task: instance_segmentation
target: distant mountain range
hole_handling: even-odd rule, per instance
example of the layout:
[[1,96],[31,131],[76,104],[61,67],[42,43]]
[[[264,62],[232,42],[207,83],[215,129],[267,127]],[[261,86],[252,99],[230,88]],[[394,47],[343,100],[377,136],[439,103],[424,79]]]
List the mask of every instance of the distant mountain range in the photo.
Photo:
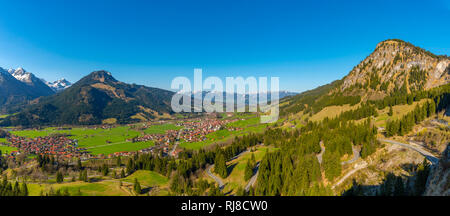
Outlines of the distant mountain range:
[[[243,94],[235,93],[221,92],[222,96],[222,102],[226,104],[226,99],[229,98],[233,97],[235,102],[239,99],[243,98],[245,102],[245,106],[249,104],[250,100],[257,100],[260,94],[256,93],[249,93]],[[278,99],[280,99],[291,96],[297,95],[298,93],[287,91],[283,91],[273,92],[267,91],[269,92],[266,92],[267,101],[270,101],[271,99],[272,94],[277,93],[278,93]],[[202,98],[211,93],[215,95],[219,92],[206,91],[202,91]],[[194,98],[195,93],[192,92],[188,93],[184,93],[187,94],[191,94]],[[212,102],[215,102],[216,100],[217,99],[213,98]]]
[[22,68],[12,69],[6,69],[0,68],[0,113],[14,112],[31,103],[39,97],[52,95],[70,86],[72,84],[64,78],[53,82],[47,82]]
[[[14,70],[0,69],[0,112],[5,112],[5,108],[15,104],[22,104],[17,111],[24,110],[18,114],[4,120],[1,124],[8,125],[74,124],[97,124],[108,119],[122,123],[152,119],[167,114],[171,114],[170,100],[174,92],[132,84],[128,84],[115,80],[108,71],[100,71],[94,72],[72,85],[65,79],[45,83],[37,77],[21,68]],[[382,99],[387,96],[407,94],[413,92],[422,91],[450,83],[450,58],[446,56],[439,56],[408,43],[400,40],[386,40],[378,44],[373,52],[365,59],[351,70],[349,74],[342,79],[329,84],[300,94],[284,91],[279,91],[279,98],[282,99],[281,108],[282,115],[299,113],[317,113],[325,107],[334,105],[355,104],[365,101]],[[247,106],[251,98],[256,98],[257,94],[233,94],[233,98],[243,97]],[[223,94],[225,104],[228,93]],[[210,92],[204,91],[203,96]]]
[[21,82],[29,86],[30,86],[35,93],[42,96],[50,95],[54,93],[54,91],[44,82],[40,79],[38,78],[32,73],[26,71],[22,68],[17,68],[19,69],[9,69],[8,72],[15,78]]
[[56,93],[40,79],[35,76],[31,73],[27,72],[22,68],[6,70],[0,67],[0,112],[5,112],[11,107],[22,105],[29,103],[33,100],[39,97],[44,96],[48,96]]

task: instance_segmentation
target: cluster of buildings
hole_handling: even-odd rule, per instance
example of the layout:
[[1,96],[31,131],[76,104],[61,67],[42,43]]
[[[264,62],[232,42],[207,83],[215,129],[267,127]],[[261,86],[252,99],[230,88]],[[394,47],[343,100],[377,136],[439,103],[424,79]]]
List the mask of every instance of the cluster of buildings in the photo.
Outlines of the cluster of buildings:
[[[143,142],[152,140],[156,143],[162,144],[169,143],[182,139],[188,142],[198,142],[206,140],[206,135],[219,130],[224,129],[226,124],[237,120],[223,120],[208,118],[204,119],[200,119],[192,121],[176,123],[176,125],[184,128],[180,130],[167,130],[165,134],[148,134],[138,137],[131,139],[132,142]],[[227,130],[241,130],[241,128],[227,128]]]
[[[207,139],[206,135],[222,129],[226,129],[232,131],[242,129],[233,127],[226,128],[227,124],[237,120],[224,120],[213,118],[201,118],[190,121],[176,123],[177,126],[183,127],[183,129],[177,130],[168,130],[163,134],[147,134],[130,139],[131,142],[139,142],[154,141],[155,145],[138,151],[140,153],[161,153],[164,155],[178,156],[182,149],[178,147],[178,143],[181,139],[187,142],[200,142]],[[57,135],[42,137],[30,138],[11,135],[8,139],[10,146],[19,148],[22,153],[32,154],[51,155],[68,158],[77,157],[83,160],[94,158],[109,158],[121,156],[132,156],[136,154],[136,152],[118,152],[107,155],[99,155],[96,157],[86,152],[84,148],[78,148],[76,139],[75,141],[63,135]],[[110,124],[102,127],[104,129],[111,128]],[[60,128],[64,129],[68,128]]]
[[77,143],[70,139],[64,136],[51,136],[31,138],[17,136],[11,135],[8,139],[10,146],[18,148],[23,153],[41,155],[51,155],[55,156],[68,158],[77,157],[90,157],[84,153],[83,154],[83,149],[77,147]]
[[[185,129],[181,131],[180,138],[188,142],[198,142],[206,140],[206,135],[219,130],[224,129],[226,124],[236,121],[237,120],[222,120],[216,119],[209,118],[205,119],[200,119],[196,121],[193,121],[177,123],[177,126],[181,126]],[[229,130],[238,130],[235,128],[226,128]]]

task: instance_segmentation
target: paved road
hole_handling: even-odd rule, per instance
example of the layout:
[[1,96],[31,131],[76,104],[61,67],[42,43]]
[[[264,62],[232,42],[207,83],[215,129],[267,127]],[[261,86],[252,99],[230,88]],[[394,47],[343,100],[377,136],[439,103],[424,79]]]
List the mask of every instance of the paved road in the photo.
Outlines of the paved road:
[[384,139],[379,139],[379,141],[402,146],[403,147],[413,150],[423,155],[426,159],[432,163],[432,165],[436,165],[438,162],[440,160],[431,153],[425,150],[420,147],[415,145],[407,144],[396,141]]
[[251,186],[252,187],[253,187],[257,179],[257,178],[259,171],[259,167],[260,163],[258,162],[255,168],[256,170],[255,174],[253,175],[245,187],[245,191],[247,191],[248,192]]
[[222,190],[224,188],[224,184],[222,180],[218,177],[214,175],[211,171],[214,166],[215,165],[212,165],[208,167],[206,171],[207,171],[208,176],[209,176],[215,180],[219,185],[219,189]]
[[353,163],[360,158],[360,153],[356,147],[354,146],[352,146],[353,156],[353,158],[352,159],[347,161],[341,162],[341,165],[349,164]]
[[179,144],[179,140],[181,132],[181,130],[182,130],[184,129],[180,129],[178,132],[177,137],[177,139],[175,143],[173,148],[169,154],[169,156],[172,156]]

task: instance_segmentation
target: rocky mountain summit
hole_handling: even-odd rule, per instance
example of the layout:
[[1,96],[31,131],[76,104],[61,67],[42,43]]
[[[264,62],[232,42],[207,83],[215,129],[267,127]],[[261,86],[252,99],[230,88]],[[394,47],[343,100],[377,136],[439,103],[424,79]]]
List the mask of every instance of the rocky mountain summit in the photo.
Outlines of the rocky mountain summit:
[[349,74],[343,79],[343,83],[340,87],[341,92],[355,93],[362,89],[368,91],[370,99],[376,99],[393,92],[400,91],[407,93],[415,91],[427,90],[450,82],[450,58],[446,56],[439,56],[406,42],[399,40],[387,40],[378,44],[373,52],[364,60],[351,70]]

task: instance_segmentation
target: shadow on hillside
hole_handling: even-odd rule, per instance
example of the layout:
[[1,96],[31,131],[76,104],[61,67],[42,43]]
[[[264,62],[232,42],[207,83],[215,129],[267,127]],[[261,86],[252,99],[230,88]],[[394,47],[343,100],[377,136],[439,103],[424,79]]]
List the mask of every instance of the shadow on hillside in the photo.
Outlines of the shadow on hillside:
[[402,169],[411,174],[407,176],[402,175],[398,175],[398,176],[393,173],[388,173],[380,184],[376,185],[365,185],[358,183],[354,180],[353,181],[351,188],[347,190],[342,193],[343,196],[420,196],[424,193],[426,186],[427,179],[431,169],[431,163],[426,161],[419,164],[405,164],[401,165]]
[[146,194],[150,192],[153,188],[154,187],[148,187],[141,190],[141,192],[142,194]]
[[227,171],[228,175],[231,174],[231,173],[235,167],[236,167],[237,163],[235,163],[231,164],[231,165],[227,167]]

